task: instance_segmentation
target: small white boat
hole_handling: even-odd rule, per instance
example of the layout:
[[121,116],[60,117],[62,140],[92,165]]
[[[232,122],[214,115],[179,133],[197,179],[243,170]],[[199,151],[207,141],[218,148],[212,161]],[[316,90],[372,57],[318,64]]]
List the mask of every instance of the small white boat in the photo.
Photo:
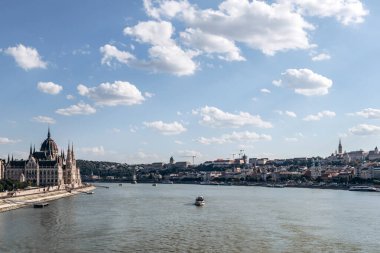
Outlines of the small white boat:
[[353,186],[349,188],[349,191],[360,191],[375,192],[379,191],[380,190],[376,188],[371,186]]
[[205,205],[205,201],[203,197],[204,196],[198,196],[195,201],[195,205],[198,206],[204,206]]
[[157,184],[155,183],[153,183],[152,186],[157,186]]

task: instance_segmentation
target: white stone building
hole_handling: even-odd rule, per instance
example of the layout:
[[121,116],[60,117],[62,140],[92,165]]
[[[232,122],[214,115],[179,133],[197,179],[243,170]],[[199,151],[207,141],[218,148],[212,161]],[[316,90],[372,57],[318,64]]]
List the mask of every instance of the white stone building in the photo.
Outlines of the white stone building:
[[7,179],[17,180],[23,182],[25,181],[38,186],[58,186],[75,188],[81,185],[80,169],[76,165],[76,161],[73,146],[68,145],[67,156],[62,150],[60,154],[57,145],[51,137],[50,130],[49,128],[47,138],[41,145],[40,151],[34,151],[31,146],[28,160],[15,160],[8,157],[8,160],[5,165],[4,177]]

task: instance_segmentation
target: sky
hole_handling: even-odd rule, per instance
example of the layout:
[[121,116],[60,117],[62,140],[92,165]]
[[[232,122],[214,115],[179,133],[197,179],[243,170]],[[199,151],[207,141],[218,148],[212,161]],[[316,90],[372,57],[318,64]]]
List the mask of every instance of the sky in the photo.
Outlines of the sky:
[[326,157],[336,150],[341,138],[344,151],[373,150],[380,142],[379,65],[380,41],[380,2],[353,0],[223,0],[198,1],[188,0],[132,0],[34,1],[0,1],[0,158],[6,158],[10,154],[19,159],[26,159],[31,144],[39,148],[50,126],[52,137],[61,149],[73,142],[77,158],[130,163],[168,162],[172,155],[176,161],[191,161],[195,155],[195,163],[222,158],[235,158],[244,153],[249,157],[283,158],[320,156]]

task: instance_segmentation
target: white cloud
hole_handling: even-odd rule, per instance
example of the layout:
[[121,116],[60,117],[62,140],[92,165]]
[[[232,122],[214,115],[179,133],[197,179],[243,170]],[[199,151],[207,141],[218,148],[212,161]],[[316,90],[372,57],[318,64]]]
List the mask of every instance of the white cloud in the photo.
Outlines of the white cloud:
[[111,132],[112,131],[114,133],[119,133],[122,131],[118,128],[112,128]]
[[15,47],[9,47],[3,51],[7,54],[13,56],[13,57],[18,65],[25,70],[28,70],[36,68],[41,68],[45,69],[47,67],[47,63],[42,60],[38,52],[35,48],[29,47],[27,47],[21,44],[19,44]]
[[368,108],[367,108],[360,111],[353,113],[352,113],[347,114],[351,116],[355,115],[370,119],[380,119],[380,109]]
[[142,68],[146,68],[154,72],[167,72],[178,76],[191,75],[195,72],[197,65],[192,59],[197,53],[193,51],[185,51],[180,47],[176,43],[171,37],[174,31],[174,29],[171,23],[166,21],[149,21],[145,22],[139,22],[135,27],[126,27],[123,34],[135,37],[137,42],[150,44],[152,46],[148,49],[149,61],[144,61],[140,60],[135,62],[134,66]]
[[139,129],[137,126],[131,125],[129,127],[129,131],[132,133],[136,133]]
[[66,96],[66,99],[71,100],[73,100],[75,97],[74,96],[69,94],[69,95]]
[[77,88],[79,94],[87,97],[95,101],[96,105],[103,106],[130,105],[141,104],[145,99],[141,93],[136,86],[126,81],[116,81],[113,83],[102,83],[98,86],[89,88],[82,84],[78,85]]
[[275,112],[279,114],[280,115],[285,115],[292,118],[296,118],[297,116],[295,112],[290,111],[286,111],[276,110]]
[[228,39],[222,36],[211,34],[206,33],[201,31],[200,29],[196,29],[188,28],[185,32],[181,32],[180,36],[182,40],[186,45],[195,49],[196,50],[200,50],[208,54],[213,54],[213,53],[217,54],[220,59],[228,61],[245,61],[245,58],[241,54],[240,49],[235,45],[234,41]]
[[296,113],[291,111],[285,111],[285,115],[286,115],[290,117],[295,118],[297,117]]
[[63,87],[60,85],[56,84],[52,82],[39,82],[37,85],[38,90],[40,90],[42,92],[53,95],[57,95],[58,94],[62,91]]
[[144,96],[148,98],[151,98],[156,95],[154,94],[149,92],[145,92],[144,95]]
[[[223,1],[218,7],[218,9],[207,9],[201,10],[197,6],[189,4],[187,0],[179,1],[164,0],[154,2],[150,0],[145,0],[144,3],[147,14],[157,19],[161,19],[165,18],[170,19],[176,18],[184,22],[186,26],[204,36],[205,35],[215,36],[215,38],[224,38],[224,40],[214,40],[210,43],[202,37],[201,43],[198,37],[196,41],[192,40],[201,50],[203,46],[218,43],[218,48],[228,49],[232,52],[237,52],[233,46],[236,42],[243,43],[252,48],[260,50],[265,54],[272,55],[279,51],[283,51],[291,49],[307,49],[313,46],[309,43],[307,31],[315,28],[312,25],[305,21],[299,13],[293,11],[291,7],[285,4],[268,4],[264,1],[232,0]],[[231,42],[226,44],[227,41]]]
[[312,61],[321,61],[328,60],[332,57],[328,54],[324,53],[321,53],[312,57]]
[[199,114],[202,118],[200,123],[207,126],[216,127],[231,127],[235,128],[242,127],[248,125],[255,126],[261,128],[271,128],[273,127],[271,123],[263,120],[261,118],[259,115],[252,115],[246,112],[239,112],[239,114],[234,114],[225,112],[215,107],[206,106],[197,110],[193,110],[193,114]]
[[96,146],[94,147],[86,147],[80,148],[80,151],[85,154],[89,154],[98,156],[102,156],[105,155],[106,152],[103,146]]
[[160,158],[159,157],[157,154],[153,153],[147,153],[141,150],[136,153],[130,156],[129,155],[129,160],[130,158],[131,162],[139,163],[143,163],[145,164],[151,162],[158,162],[156,161]]
[[103,64],[107,64],[105,65],[111,66],[112,62],[114,59],[120,62],[121,63],[128,64],[133,60],[136,58],[130,53],[125,51],[121,51],[116,48],[116,47],[109,44],[107,44],[101,47],[100,46],[100,51],[103,55],[101,62]]
[[360,0],[282,0],[279,2],[292,4],[296,7],[296,11],[304,15],[323,17],[334,17],[341,23],[345,25],[360,23],[364,22],[364,18],[370,11],[366,10],[363,4]]
[[332,118],[336,116],[336,113],[331,111],[326,110],[324,111],[318,112],[318,113],[313,115],[311,114],[306,116],[303,120],[306,121],[318,121],[322,119],[323,118]]
[[72,53],[74,55],[87,55],[91,54],[90,47],[90,45],[86,44],[86,45],[78,49],[73,50]]
[[69,106],[69,107],[56,110],[56,113],[59,114],[67,116],[78,115],[87,115],[96,113],[96,109],[87,104],[81,102],[77,104]]
[[6,137],[0,137],[0,144],[10,144],[20,142],[20,140],[13,140]]
[[279,86],[279,85],[294,89],[295,93],[300,94],[307,96],[319,96],[328,94],[329,90],[333,84],[332,80],[329,79],[308,69],[288,69],[282,74],[283,78],[281,80],[273,81],[275,85]]
[[349,132],[354,135],[366,136],[371,135],[380,135],[380,126],[364,124],[360,124],[356,126],[349,129]]
[[182,141],[176,140],[175,139],[174,143],[179,145],[183,145],[184,143]]
[[281,87],[282,85],[282,80],[274,80],[273,79],[272,84],[277,87]]
[[286,137],[283,139],[287,142],[298,142],[298,138],[294,137]]
[[161,121],[156,121],[152,122],[144,122],[144,125],[149,128],[152,128],[160,132],[164,135],[177,135],[182,133],[186,131],[187,130],[182,124],[175,121],[171,123],[165,123]]
[[180,156],[187,157],[194,156],[200,158],[198,157],[202,157],[202,154],[200,152],[193,150],[179,150],[178,153]]
[[262,93],[270,94],[271,92],[269,89],[263,88],[259,91]]
[[53,124],[57,123],[56,122],[53,118],[45,116],[35,116],[37,117],[33,117],[32,120],[32,121],[42,123]]
[[230,134],[223,134],[222,136],[218,137],[207,138],[203,137],[198,138],[197,140],[199,143],[207,145],[212,144],[221,144],[235,142],[253,142],[257,141],[264,140],[268,141],[272,139],[270,135],[262,134],[258,134],[254,132],[245,131],[243,132],[235,132],[235,131]]

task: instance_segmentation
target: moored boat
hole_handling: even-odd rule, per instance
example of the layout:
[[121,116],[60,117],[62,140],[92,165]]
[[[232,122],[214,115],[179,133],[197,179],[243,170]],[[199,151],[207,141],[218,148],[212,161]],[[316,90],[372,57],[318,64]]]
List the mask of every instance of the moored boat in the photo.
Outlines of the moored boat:
[[359,191],[374,192],[378,192],[379,190],[378,188],[371,186],[351,186],[349,189],[349,191]]
[[205,205],[205,201],[203,197],[204,196],[198,196],[195,201],[195,205],[198,206],[204,206]]
[[43,208],[49,205],[47,202],[41,202],[37,203],[34,203],[34,208]]

